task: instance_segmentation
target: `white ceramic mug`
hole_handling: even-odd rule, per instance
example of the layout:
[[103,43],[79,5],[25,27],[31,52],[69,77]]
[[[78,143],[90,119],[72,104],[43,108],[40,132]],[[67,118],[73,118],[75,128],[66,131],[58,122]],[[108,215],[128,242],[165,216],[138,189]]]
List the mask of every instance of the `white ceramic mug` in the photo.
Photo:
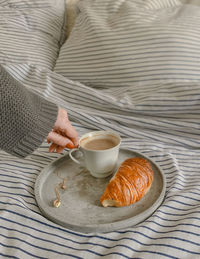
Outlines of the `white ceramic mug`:
[[[80,165],[85,167],[91,174],[93,176],[97,178],[103,178],[113,173],[114,168],[115,169],[118,157],[121,140],[120,136],[116,132],[108,131],[93,131],[95,132],[90,132],[82,136],[79,141],[79,148],[72,149],[69,153],[70,158],[76,163],[80,164]],[[83,159],[77,159],[71,154],[76,151],[80,151]]]

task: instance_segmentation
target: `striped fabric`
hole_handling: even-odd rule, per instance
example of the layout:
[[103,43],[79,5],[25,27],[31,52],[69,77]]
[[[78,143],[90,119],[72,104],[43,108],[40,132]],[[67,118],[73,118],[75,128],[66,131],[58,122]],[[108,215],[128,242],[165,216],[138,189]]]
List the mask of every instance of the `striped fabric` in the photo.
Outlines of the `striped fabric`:
[[42,168],[46,166],[54,159],[63,155],[48,154],[48,146],[45,142],[36,152],[24,160],[9,156],[5,152],[0,152],[0,229],[0,254],[6,258],[82,258],[86,259],[105,258],[119,259],[124,258],[200,258],[200,236],[199,232],[200,222],[200,174],[200,135],[199,131],[200,119],[200,83],[152,84],[140,86],[136,84],[130,87],[117,87],[114,93],[112,88],[106,90],[94,89],[68,79],[56,73],[26,65],[7,65],[6,69],[20,81],[31,88],[39,94],[53,101],[67,109],[71,120],[78,131],[80,135],[91,130],[108,129],[118,131],[123,138],[122,147],[138,151],[150,157],[162,168],[167,180],[167,187],[166,196],[162,205],[146,220],[136,226],[105,234],[85,234],[69,230],[54,223],[45,218],[39,210],[34,197],[34,183]]
[[[164,258],[177,259],[196,259],[200,258],[200,119],[200,81],[196,80],[172,82],[149,81],[134,83],[130,86],[116,86],[113,92],[113,88],[101,89],[93,88],[67,78],[57,73],[33,64],[19,62],[13,54],[11,63],[3,64],[7,71],[23,84],[33,91],[67,109],[70,117],[80,136],[84,133],[92,130],[105,129],[116,130],[122,137],[122,147],[141,152],[155,161],[162,169],[166,177],[167,183],[166,195],[162,205],[147,219],[136,226],[104,234],[93,233],[85,234],[69,230],[52,222],[44,217],[38,207],[34,195],[34,187],[35,181],[41,170],[55,159],[66,154],[67,150],[62,154],[48,153],[48,145],[45,141],[38,150],[25,159],[16,158],[0,150],[0,258],[28,259],[39,258],[60,258],[95,259],[99,258],[114,259],[160,259]],[[0,0],[1,5],[11,3],[7,0]],[[19,0],[15,3],[23,5],[27,1]],[[166,0],[166,4],[172,4],[172,1]],[[0,41],[3,34],[0,28]],[[195,24],[199,21],[197,16]],[[156,1],[157,7],[160,1]],[[24,59],[28,56],[24,53]],[[179,18],[180,13],[175,17]],[[198,30],[198,26],[193,28]]]
[[26,0],[25,1],[19,0],[0,0],[0,62],[3,63],[9,62],[10,63],[21,63],[34,64],[46,68],[52,69],[55,64],[61,44],[62,44],[65,36],[65,0],[36,0],[32,1]]
[[84,0],[79,3],[80,14],[78,16],[74,27],[68,39],[62,47],[55,67],[55,71],[66,77],[83,83],[89,86],[100,87],[131,86],[134,83],[155,83],[190,82],[190,81],[197,82],[200,78],[200,21],[199,10],[196,6],[184,5],[179,0],[148,0],[144,1],[140,0],[104,0],[100,1],[96,0]]
[[182,3],[187,4],[189,4],[192,5],[190,4],[200,6],[200,4],[199,0],[181,0]]

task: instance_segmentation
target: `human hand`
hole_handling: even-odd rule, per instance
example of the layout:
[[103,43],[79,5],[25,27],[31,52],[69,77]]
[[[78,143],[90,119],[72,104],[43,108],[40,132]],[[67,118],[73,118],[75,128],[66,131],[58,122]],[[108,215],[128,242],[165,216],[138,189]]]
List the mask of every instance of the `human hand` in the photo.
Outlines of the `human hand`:
[[78,134],[75,129],[71,124],[68,118],[68,117],[67,113],[65,109],[59,108],[58,111],[57,119],[52,130],[48,135],[47,138],[47,142],[51,144],[49,148],[49,152],[52,152],[56,150],[56,152],[60,153],[66,148],[72,149],[78,146]]

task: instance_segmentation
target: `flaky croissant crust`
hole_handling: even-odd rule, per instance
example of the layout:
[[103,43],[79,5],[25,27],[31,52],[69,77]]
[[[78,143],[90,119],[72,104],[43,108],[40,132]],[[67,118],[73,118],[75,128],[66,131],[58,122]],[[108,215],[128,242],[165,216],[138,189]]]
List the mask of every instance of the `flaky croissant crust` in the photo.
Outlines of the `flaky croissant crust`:
[[[104,206],[114,206],[118,207],[130,205],[140,200],[146,193],[149,189],[152,183],[154,174],[150,163],[144,158],[137,157],[135,158],[130,158],[124,161],[119,168],[117,172],[107,185],[105,190],[103,194],[100,199],[101,204]],[[108,205],[108,203],[111,204],[113,205]]]

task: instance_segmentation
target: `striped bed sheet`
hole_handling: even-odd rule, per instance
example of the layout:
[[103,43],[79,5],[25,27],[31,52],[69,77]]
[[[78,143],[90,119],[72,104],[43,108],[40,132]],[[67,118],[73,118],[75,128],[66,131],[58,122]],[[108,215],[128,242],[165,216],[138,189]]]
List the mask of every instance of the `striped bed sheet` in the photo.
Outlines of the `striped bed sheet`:
[[[116,131],[122,136],[122,147],[140,152],[154,160],[162,169],[166,177],[167,183],[166,195],[162,204],[150,217],[143,222],[135,226],[108,233],[93,233],[85,234],[67,229],[52,222],[43,216],[37,205],[34,195],[34,183],[41,170],[55,159],[62,156],[68,152],[67,150],[62,154],[48,153],[48,145],[45,141],[36,151],[25,159],[16,158],[0,150],[0,258],[78,258],[90,259],[101,258],[115,259],[164,258],[200,258],[200,158],[200,81],[150,83],[146,84],[136,83],[130,86],[110,88],[94,88],[70,79],[34,62],[12,62],[1,60],[6,70],[26,87],[49,100],[53,101],[68,110],[70,119],[80,135],[91,130],[108,129]],[[21,2],[16,0],[16,4]]]

